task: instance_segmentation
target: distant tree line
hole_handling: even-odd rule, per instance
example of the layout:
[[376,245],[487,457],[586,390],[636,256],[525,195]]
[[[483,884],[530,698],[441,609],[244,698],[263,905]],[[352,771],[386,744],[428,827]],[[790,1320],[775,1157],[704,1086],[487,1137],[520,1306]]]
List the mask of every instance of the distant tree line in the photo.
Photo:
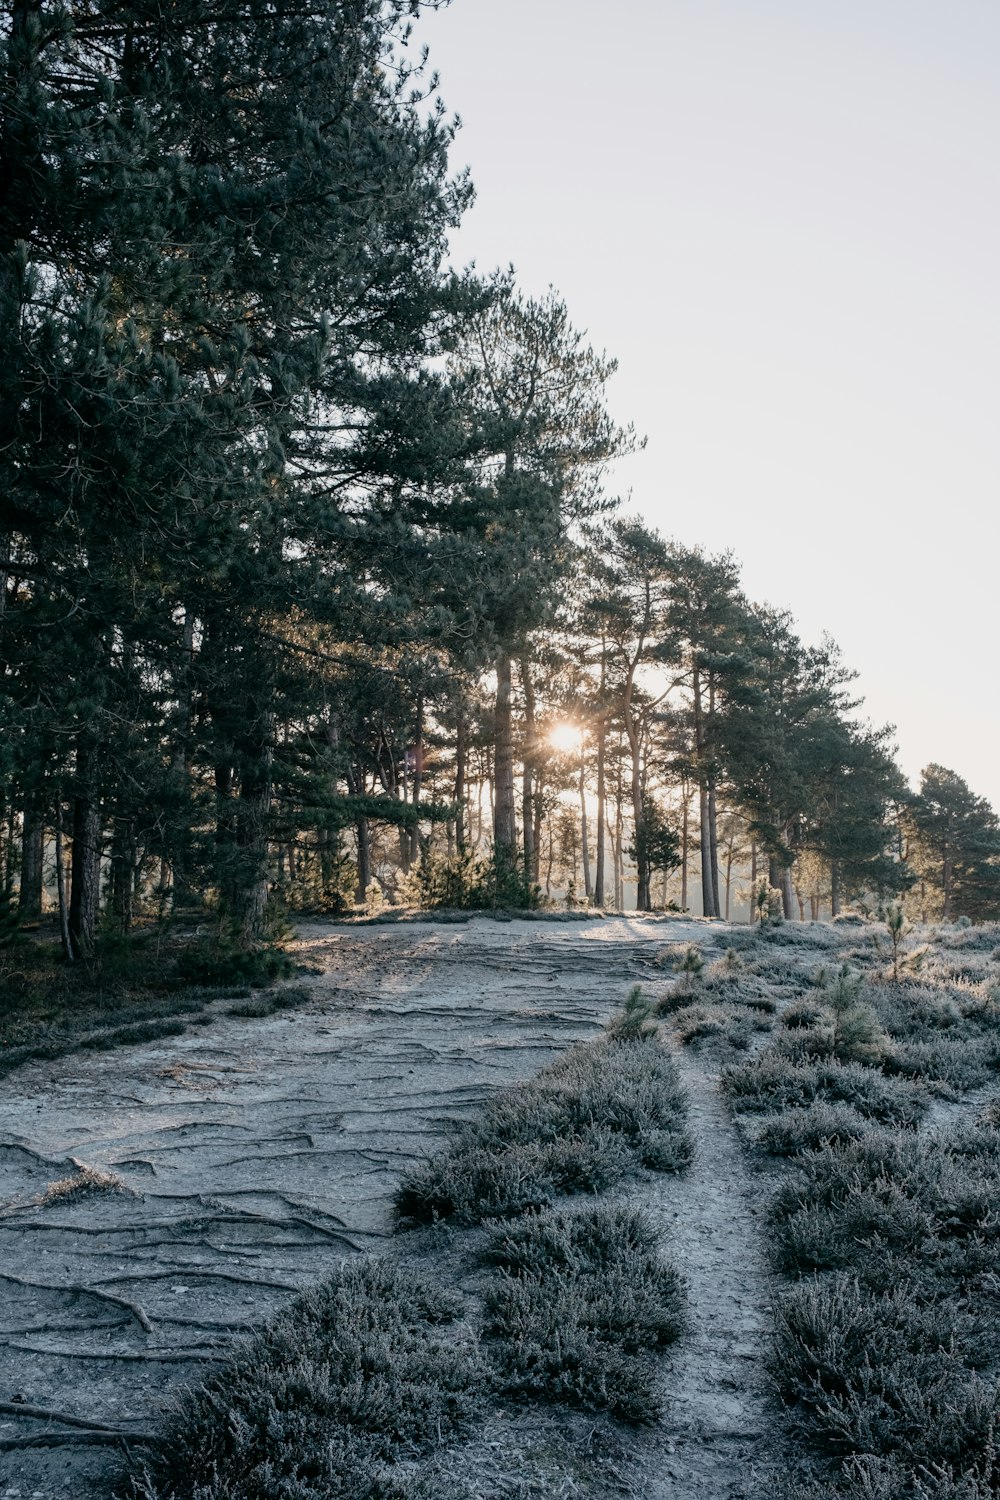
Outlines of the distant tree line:
[[786,916],[905,890],[927,916],[996,915],[1000,898],[1000,830],[992,811],[952,773],[932,766],[914,795],[896,767],[888,733],[860,723],[835,646],[804,647],[787,616],[746,601],[733,560],[680,547],[618,514],[600,486],[606,465],[638,441],[609,418],[603,390],[615,364],[586,345],[558,296],[524,297],[511,275],[456,275],[446,268],[447,237],[472,196],[467,179],[448,175],[453,128],[407,44],[419,0],[319,0],[310,6],[194,0],[2,0],[0,109],[0,900],[30,921],[53,889],[68,957],[90,958],[104,934],[126,934],[137,915],[210,906],[226,942],[253,946],[264,939],[275,900],[327,910],[378,899],[517,905],[556,889],[600,906],[621,905],[632,868],[641,910],[663,902],[665,879],[679,871],[682,906],[697,866],[701,911],[725,915],[735,869],[780,890]]

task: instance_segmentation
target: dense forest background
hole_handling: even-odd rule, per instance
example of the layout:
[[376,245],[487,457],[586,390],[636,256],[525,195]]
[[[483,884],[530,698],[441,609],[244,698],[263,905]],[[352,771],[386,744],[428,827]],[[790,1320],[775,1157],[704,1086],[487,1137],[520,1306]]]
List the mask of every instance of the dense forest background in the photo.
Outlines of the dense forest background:
[[[608,467],[641,440],[611,420],[604,397],[615,363],[589,346],[556,293],[529,298],[511,273],[454,272],[446,248],[473,190],[447,163],[454,134],[432,76],[406,45],[418,0],[319,0],[306,11],[287,3],[2,0],[0,163],[0,717],[0,919],[5,935],[53,910],[68,957],[85,959],[143,918],[209,911],[222,941],[249,947],[265,942],[289,909],[334,912],[398,903],[448,907],[569,905],[810,919],[902,898],[915,918],[1000,917],[1000,822],[955,772],[931,764],[914,790],[896,766],[891,731],[865,722],[834,642],[802,643],[788,614],[745,597],[736,561],[665,538],[625,513],[606,487]],[[698,531],[678,495],[677,533]]]

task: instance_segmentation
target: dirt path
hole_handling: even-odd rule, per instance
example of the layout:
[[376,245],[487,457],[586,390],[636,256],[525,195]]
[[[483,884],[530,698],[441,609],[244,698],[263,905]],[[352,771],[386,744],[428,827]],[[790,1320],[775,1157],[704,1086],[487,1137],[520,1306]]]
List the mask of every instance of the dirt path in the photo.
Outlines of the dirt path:
[[[0,1438],[38,1434],[45,1425],[8,1416],[1,1405],[14,1399],[109,1426],[148,1429],[168,1388],[223,1354],[234,1333],[254,1326],[351,1249],[377,1245],[391,1228],[391,1196],[399,1174],[499,1085],[528,1076],[560,1050],[594,1033],[637,980],[655,994],[668,978],[660,960],[666,945],[695,940],[708,951],[722,930],[696,922],[598,919],[579,923],[489,922],[344,929],[316,922],[300,932],[301,956],[324,967],[307,1008],[261,1020],[224,1019],[164,1043],[28,1066],[4,1080],[0,1110]],[[750,1248],[754,1237],[738,1149],[711,1080],[696,1060],[684,1060],[701,1154],[689,1182],[665,1184],[658,1213],[691,1282],[696,1326],[668,1377],[673,1412],[647,1455],[651,1498],[743,1494],[744,1477],[766,1453],[758,1351],[767,1290]],[[114,1449],[72,1446],[0,1452],[0,1498],[105,1494]],[[47,1185],[70,1171],[73,1159],[121,1175],[131,1194],[37,1200]]]
[[783,1470],[786,1459],[763,1375],[773,1280],[766,1264],[757,1220],[759,1183],[750,1175],[719,1089],[718,1074],[710,1063],[688,1052],[677,1058],[690,1103],[690,1123],[697,1145],[693,1165],[684,1178],[664,1184],[649,1207],[661,1226],[665,1248],[689,1279],[691,1329],[669,1361],[663,1380],[667,1415],[646,1459],[649,1481],[645,1500],[734,1500],[769,1494],[768,1480]]

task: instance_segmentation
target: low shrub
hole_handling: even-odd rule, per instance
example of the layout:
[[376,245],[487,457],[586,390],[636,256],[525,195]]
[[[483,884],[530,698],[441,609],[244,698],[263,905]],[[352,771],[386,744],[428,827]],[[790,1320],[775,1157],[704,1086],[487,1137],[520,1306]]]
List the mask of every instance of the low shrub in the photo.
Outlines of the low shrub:
[[817,1101],[849,1105],[865,1118],[906,1127],[914,1126],[926,1112],[929,1103],[925,1090],[903,1079],[885,1077],[881,1072],[856,1063],[842,1063],[834,1059],[816,1059],[796,1060],[782,1055],[773,1047],[752,1062],[731,1066],[722,1072],[723,1088],[738,1111],[765,1113],[804,1107]]
[[784,1157],[792,1157],[828,1144],[861,1138],[870,1127],[869,1122],[850,1105],[819,1101],[804,1107],[795,1108],[770,1119],[756,1137],[755,1144],[767,1154]]
[[461,1300],[387,1261],[364,1258],[346,1263],[334,1276],[302,1297],[199,1386],[177,1397],[154,1459],[132,1483],[133,1500],[402,1500],[422,1493],[419,1484],[392,1468],[400,1458],[421,1454],[468,1426],[485,1373],[474,1345],[442,1327],[461,1315]]
[[684,1329],[684,1288],[678,1272],[656,1256],[656,1232],[643,1216],[622,1208],[598,1207],[579,1212],[550,1210],[495,1229],[484,1255],[502,1272],[486,1293],[486,1331],[504,1389],[521,1396],[609,1410],[628,1422],[652,1421],[658,1413],[652,1368],[645,1352],[674,1342]]
[[396,1198],[396,1212],[402,1222],[428,1223],[440,1218],[471,1224],[540,1207],[567,1193],[603,1190],[641,1164],[657,1170],[680,1170],[690,1159],[692,1145],[684,1125],[685,1103],[672,1059],[654,1039],[610,1037],[572,1050],[529,1082],[503,1090],[488,1101],[480,1118],[462,1129],[455,1142],[404,1179]]

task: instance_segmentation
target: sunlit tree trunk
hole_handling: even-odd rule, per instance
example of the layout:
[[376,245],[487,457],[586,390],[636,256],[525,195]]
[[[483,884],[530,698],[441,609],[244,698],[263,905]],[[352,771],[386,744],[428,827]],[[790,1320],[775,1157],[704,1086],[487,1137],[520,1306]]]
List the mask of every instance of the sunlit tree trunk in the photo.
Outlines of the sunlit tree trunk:
[[581,745],[581,752],[579,776],[579,791],[581,814],[581,854],[584,880],[585,894],[588,901],[592,899],[592,886],[586,799],[585,770],[585,755]]

